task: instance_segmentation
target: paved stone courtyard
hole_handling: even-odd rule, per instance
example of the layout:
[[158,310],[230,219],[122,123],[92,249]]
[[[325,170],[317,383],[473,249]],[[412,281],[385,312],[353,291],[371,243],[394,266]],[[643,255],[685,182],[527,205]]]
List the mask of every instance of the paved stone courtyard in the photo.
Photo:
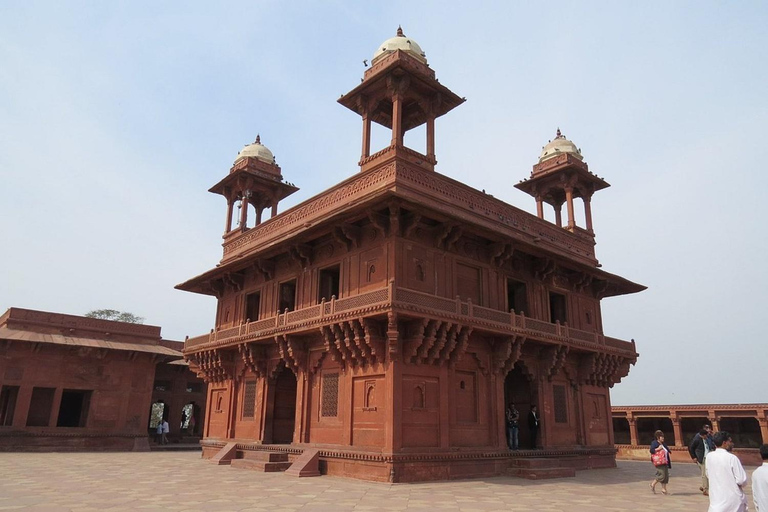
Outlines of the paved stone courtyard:
[[[201,459],[199,452],[151,452],[147,453],[0,453],[0,510],[89,512],[147,510],[194,511],[334,511],[397,511],[401,510],[488,511],[707,511],[708,499],[699,493],[698,469],[692,464],[677,464],[672,469],[669,496],[653,495],[648,486],[654,472],[649,462],[619,461],[619,468],[578,472],[576,478],[538,481],[496,477],[487,479],[418,484],[394,484],[371,483],[328,476],[298,479],[279,473],[266,474],[214,465]],[[754,468],[745,468],[750,475]]]

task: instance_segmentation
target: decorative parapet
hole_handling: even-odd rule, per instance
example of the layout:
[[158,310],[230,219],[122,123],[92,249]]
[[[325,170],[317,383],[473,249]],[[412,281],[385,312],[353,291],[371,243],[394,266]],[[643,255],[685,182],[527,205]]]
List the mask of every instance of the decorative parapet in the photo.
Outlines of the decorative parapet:
[[[223,346],[272,337],[282,333],[301,332],[332,326],[327,338],[340,350],[337,339],[353,340],[370,339],[370,332],[354,333],[359,324],[347,322],[368,316],[379,315],[392,310],[415,313],[429,320],[437,320],[434,336],[421,337],[418,343],[414,341],[407,355],[421,361],[433,362],[438,359],[451,359],[446,347],[453,346],[454,334],[460,343],[469,328],[582,349],[588,352],[608,353],[622,359],[606,358],[593,361],[585,376],[589,380],[600,381],[600,375],[609,373],[613,368],[634,362],[637,356],[634,343],[604,336],[600,333],[574,329],[566,324],[552,323],[527,317],[523,314],[500,311],[475,305],[470,301],[440,297],[404,288],[397,288],[391,282],[387,287],[340,299],[335,299],[302,309],[278,314],[274,317],[241,324],[205,335],[187,339],[184,351],[186,355]],[[352,359],[370,359],[374,349],[379,360],[381,347],[371,345]],[[351,326],[349,332],[340,327],[338,335],[333,329],[334,323],[338,326]]]
[[327,191],[225,241],[223,259],[224,263],[247,254],[255,252],[279,242],[280,238],[295,233],[348,208],[357,201],[400,185],[419,191],[421,201],[432,206],[449,205],[452,214],[459,214],[479,222],[507,237],[532,243],[538,246],[573,258],[590,265],[597,264],[594,253],[594,238],[584,230],[569,231],[521,210],[500,200],[440,174],[400,163],[393,162],[358,174]]

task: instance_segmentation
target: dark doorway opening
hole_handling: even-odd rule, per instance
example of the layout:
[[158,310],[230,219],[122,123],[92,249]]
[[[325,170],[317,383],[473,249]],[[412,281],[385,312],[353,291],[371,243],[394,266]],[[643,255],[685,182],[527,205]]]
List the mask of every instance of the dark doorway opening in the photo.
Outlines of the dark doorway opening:
[[730,433],[736,448],[759,448],[763,441],[758,420],[753,417],[722,417],[719,424],[720,430]]
[[293,442],[295,424],[296,406],[297,382],[296,377],[291,370],[284,367],[275,380],[275,388],[272,421],[272,442],[276,444],[289,444]]
[[697,433],[702,429],[704,424],[709,424],[708,418],[704,417],[686,417],[680,419],[681,431],[683,438],[683,444],[688,447]]
[[619,418],[613,417],[613,424],[614,440],[615,444],[631,445],[631,436],[629,423],[627,418]]
[[86,425],[89,406],[92,391],[88,390],[63,390],[60,405],[57,423],[57,427],[85,427]]
[[26,426],[48,426],[50,422],[51,410],[56,389],[52,388],[34,387],[30,403]]
[[649,445],[655,439],[654,434],[656,430],[660,430],[664,433],[666,445],[671,446],[675,444],[675,439],[672,421],[670,418],[656,417],[649,417],[647,418],[637,418],[636,425],[639,445]]
[[331,300],[332,297],[339,298],[340,280],[340,266],[336,265],[325,269],[322,269],[319,274],[318,291],[318,302],[325,300]]
[[296,307],[296,280],[292,280],[280,284],[279,289],[279,303],[278,312],[293,311]]
[[19,386],[3,386],[0,392],[0,426],[12,426],[19,388]]
[[553,323],[559,322],[561,324],[567,323],[566,301],[566,297],[561,294],[551,292],[549,293],[550,309],[550,321]]
[[527,295],[527,291],[525,283],[509,279],[507,281],[507,311],[514,310],[515,313],[520,314],[528,314]]
[[537,405],[533,395],[530,381],[519,364],[516,364],[514,368],[507,374],[504,385],[505,407],[500,413],[504,415],[510,402],[513,402],[520,415],[519,426],[519,444],[520,448],[530,448],[530,442],[531,438],[527,421],[528,414],[532,405]]
[[245,314],[246,320],[250,322],[255,321],[259,319],[260,304],[260,292],[250,294],[246,296],[246,310]]

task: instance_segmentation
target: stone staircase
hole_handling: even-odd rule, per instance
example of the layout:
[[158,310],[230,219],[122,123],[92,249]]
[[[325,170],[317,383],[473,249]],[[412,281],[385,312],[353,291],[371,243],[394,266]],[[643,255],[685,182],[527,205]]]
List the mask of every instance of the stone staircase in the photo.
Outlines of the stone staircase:
[[235,468],[255,470],[262,472],[279,472],[287,470],[292,464],[289,460],[288,453],[284,452],[238,450],[235,456],[230,463],[231,467]]
[[512,460],[510,466],[507,471],[508,475],[532,480],[558,478],[575,477],[575,468],[563,465],[562,460],[555,458],[533,457],[519,457]]

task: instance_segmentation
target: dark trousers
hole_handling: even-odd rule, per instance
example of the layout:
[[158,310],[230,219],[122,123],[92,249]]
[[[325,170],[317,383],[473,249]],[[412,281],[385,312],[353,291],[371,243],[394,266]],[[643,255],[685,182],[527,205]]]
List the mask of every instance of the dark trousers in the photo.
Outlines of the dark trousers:
[[530,430],[530,445],[531,449],[535,449],[537,448],[537,444],[538,432],[539,431],[538,427]]

